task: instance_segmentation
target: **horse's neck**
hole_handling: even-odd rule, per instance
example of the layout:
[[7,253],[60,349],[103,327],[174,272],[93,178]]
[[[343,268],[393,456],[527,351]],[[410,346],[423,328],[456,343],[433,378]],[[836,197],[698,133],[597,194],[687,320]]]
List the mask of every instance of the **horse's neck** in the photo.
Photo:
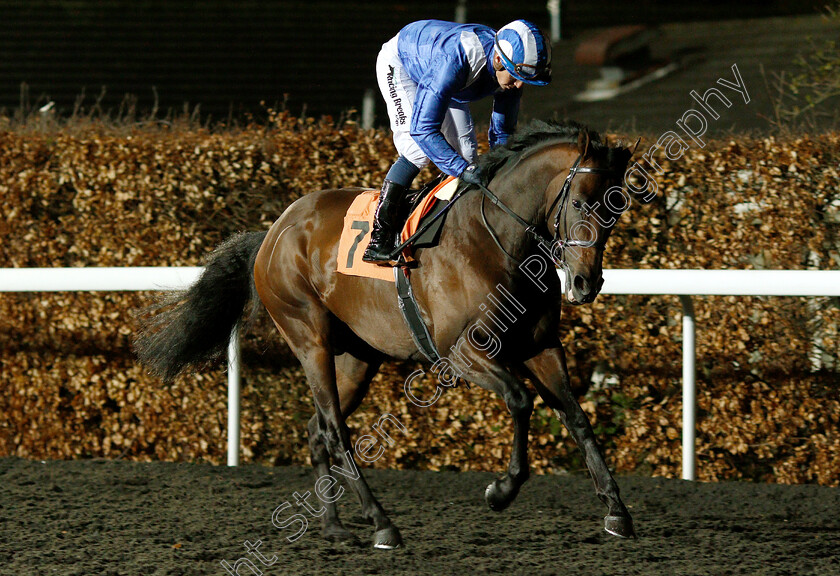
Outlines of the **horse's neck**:
[[[554,180],[558,178],[564,169],[564,162],[560,158],[562,152],[554,145],[548,145],[516,161],[514,165],[502,169],[489,184],[488,188],[509,208],[524,220],[541,231],[545,230],[546,218],[546,191]],[[484,206],[487,220],[503,247],[512,255],[521,260],[525,258],[531,250],[531,239],[526,232],[526,228],[514,218],[492,203],[489,199],[484,199]],[[471,237],[482,244],[486,252],[498,253],[498,257],[507,258],[495,245],[492,241],[487,242],[488,232],[484,226],[480,210],[482,194],[477,192],[470,202],[461,207],[459,214],[462,225],[478,231]]]

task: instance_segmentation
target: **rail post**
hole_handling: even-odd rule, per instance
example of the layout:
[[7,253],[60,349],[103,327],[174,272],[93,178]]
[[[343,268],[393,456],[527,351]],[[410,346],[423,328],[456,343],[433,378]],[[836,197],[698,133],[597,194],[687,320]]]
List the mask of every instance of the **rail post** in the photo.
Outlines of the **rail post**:
[[694,309],[692,300],[689,295],[679,295],[683,310],[682,324],[683,344],[683,352],[682,420],[682,479],[687,480],[696,480],[696,473],[695,442],[696,416],[696,377],[695,360],[696,356],[695,341],[696,330]]
[[240,434],[240,389],[241,385],[239,324],[237,324],[232,330],[228,346],[228,367],[227,371],[228,385],[228,427],[227,466],[238,466],[239,462]]
[[362,105],[362,114],[361,118],[362,124],[362,129],[367,130],[372,129],[374,125],[375,111],[375,98],[373,89],[367,89],[364,93]]
[[550,39],[552,43],[557,43],[562,39],[561,16],[561,0],[548,0],[547,5],[547,9],[549,13],[550,23]]
[[467,23],[467,0],[458,0],[456,6],[454,19],[456,23],[463,24]]

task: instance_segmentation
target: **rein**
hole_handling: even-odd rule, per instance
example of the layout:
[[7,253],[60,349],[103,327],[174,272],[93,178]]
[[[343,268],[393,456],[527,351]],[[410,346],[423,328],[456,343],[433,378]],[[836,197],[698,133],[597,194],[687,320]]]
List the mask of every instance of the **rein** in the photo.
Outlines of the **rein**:
[[[565,248],[574,246],[589,247],[596,244],[592,241],[560,239],[560,219],[566,212],[571,184],[574,177],[577,173],[615,175],[618,171],[604,168],[579,167],[582,156],[579,155],[571,167],[562,187],[552,203],[546,215],[547,220],[555,207],[559,205],[554,221],[554,233],[551,240],[537,231],[536,226],[526,221],[506,205],[490,190],[485,186],[479,183],[478,187],[483,194],[481,205],[481,213],[483,223],[497,247],[520,266],[523,262],[512,255],[501,245],[498,236],[487,221],[484,201],[488,197],[492,203],[501,209],[525,229],[526,233],[532,236],[543,249],[552,259],[557,267],[566,268],[565,253]],[[559,258],[555,256],[554,245],[560,248]]]

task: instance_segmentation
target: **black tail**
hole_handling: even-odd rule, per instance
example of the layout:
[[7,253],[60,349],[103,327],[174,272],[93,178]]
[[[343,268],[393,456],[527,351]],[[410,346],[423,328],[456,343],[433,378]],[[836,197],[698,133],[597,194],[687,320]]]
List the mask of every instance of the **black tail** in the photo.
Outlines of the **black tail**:
[[199,279],[186,291],[165,298],[157,304],[140,312],[140,330],[134,342],[135,350],[141,362],[166,381],[170,381],[187,366],[207,361],[225,350],[232,331],[243,315],[246,306],[255,296],[253,270],[255,257],[267,232],[248,232],[235,235],[222,244],[211,254]]

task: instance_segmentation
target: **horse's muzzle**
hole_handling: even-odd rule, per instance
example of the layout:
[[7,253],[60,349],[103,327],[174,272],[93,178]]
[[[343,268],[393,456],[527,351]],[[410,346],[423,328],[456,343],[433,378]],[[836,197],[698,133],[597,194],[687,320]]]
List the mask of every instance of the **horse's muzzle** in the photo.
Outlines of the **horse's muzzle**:
[[597,280],[594,283],[589,281],[585,276],[578,274],[572,276],[571,272],[567,270],[566,275],[566,295],[569,302],[574,305],[584,304],[593,302],[599,293],[603,285],[603,277],[600,273]]

